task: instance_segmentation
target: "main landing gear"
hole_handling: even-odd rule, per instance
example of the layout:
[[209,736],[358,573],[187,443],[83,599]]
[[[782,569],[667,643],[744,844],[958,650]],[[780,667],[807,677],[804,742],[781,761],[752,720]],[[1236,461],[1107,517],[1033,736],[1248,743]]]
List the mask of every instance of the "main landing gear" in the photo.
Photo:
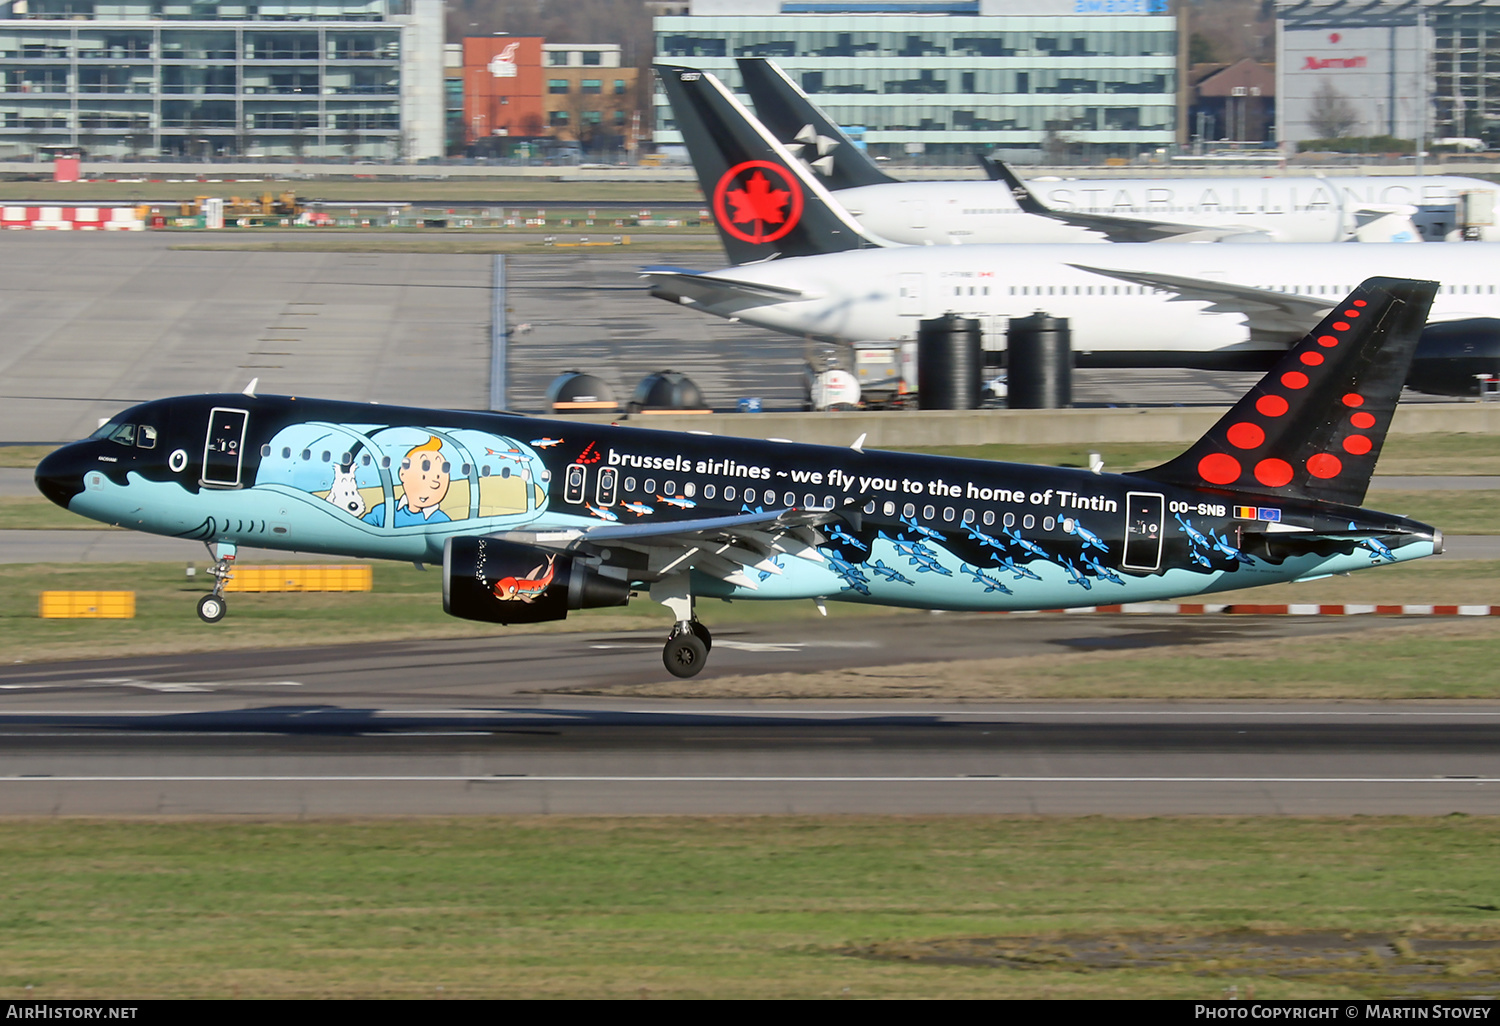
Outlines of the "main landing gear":
[[215,557],[215,563],[207,572],[216,579],[212,592],[198,600],[197,611],[200,618],[207,623],[215,623],[223,619],[227,612],[227,603],[223,596],[225,586],[232,576],[233,561],[236,557],[236,546],[229,543],[205,543],[211,555]]
[[691,678],[703,669],[712,646],[712,635],[706,627],[696,619],[693,610],[693,601],[687,573],[680,573],[656,581],[651,588],[651,599],[664,605],[673,612],[676,622],[663,650],[663,663],[668,672],[679,678]]

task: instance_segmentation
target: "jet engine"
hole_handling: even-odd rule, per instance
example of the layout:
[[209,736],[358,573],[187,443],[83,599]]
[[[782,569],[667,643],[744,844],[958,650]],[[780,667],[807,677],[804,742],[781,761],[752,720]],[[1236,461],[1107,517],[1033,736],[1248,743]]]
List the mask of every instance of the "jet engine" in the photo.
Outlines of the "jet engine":
[[531,623],[564,619],[571,610],[626,605],[632,589],[626,580],[603,576],[594,568],[578,563],[573,557],[494,538],[455,537],[445,542],[443,573],[443,608],[450,616],[504,624]]
[[1408,387],[1430,394],[1458,396],[1478,395],[1480,390],[1476,375],[1500,375],[1500,319],[1484,317],[1427,324],[1423,332],[1407,380]]

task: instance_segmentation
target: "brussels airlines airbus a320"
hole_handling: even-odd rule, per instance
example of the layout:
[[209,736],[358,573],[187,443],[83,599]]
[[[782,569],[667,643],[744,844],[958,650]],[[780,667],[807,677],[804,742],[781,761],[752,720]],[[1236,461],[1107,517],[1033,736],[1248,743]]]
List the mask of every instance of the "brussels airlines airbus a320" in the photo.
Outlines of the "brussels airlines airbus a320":
[[505,624],[563,619],[573,609],[622,605],[639,592],[668,607],[676,622],[662,655],[669,672],[687,678],[702,669],[713,639],[693,614],[695,597],[834,600],[949,610],[1030,610],[1160,599],[1343,573],[1440,552],[1441,534],[1427,524],[1360,508],[1437,283],[1373,278],[1355,290],[1184,455],[1151,471],[1117,474],[884,452],[607,426],[488,413],[390,407],[246,393],[169,398],[126,409],[89,438],[49,454],[35,471],[39,489],[58,505],[107,524],[208,543],[215,558],[216,588],[198,603],[204,621],[219,621],[238,545],[441,563],[444,609],[455,616]]

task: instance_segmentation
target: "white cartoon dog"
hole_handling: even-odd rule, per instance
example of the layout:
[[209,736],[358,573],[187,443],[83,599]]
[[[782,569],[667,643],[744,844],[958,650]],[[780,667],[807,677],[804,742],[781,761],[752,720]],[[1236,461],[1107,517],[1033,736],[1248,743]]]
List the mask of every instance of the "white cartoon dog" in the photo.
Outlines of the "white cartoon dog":
[[327,501],[356,518],[361,518],[367,511],[367,505],[356,483],[354,469],[352,465],[346,470],[335,464],[333,484],[326,497]]

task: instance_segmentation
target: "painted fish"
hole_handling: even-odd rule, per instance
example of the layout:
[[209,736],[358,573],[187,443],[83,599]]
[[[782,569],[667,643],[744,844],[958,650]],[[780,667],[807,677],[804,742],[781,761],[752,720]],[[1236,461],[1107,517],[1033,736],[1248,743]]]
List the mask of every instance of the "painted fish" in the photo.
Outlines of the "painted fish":
[[863,543],[853,536],[849,534],[841,528],[835,526],[827,530],[829,537],[833,539],[853,546],[862,551],[868,551],[868,546]]
[[681,497],[675,496],[670,497],[658,495],[657,500],[683,509],[688,509],[695,508],[697,504],[695,501]]
[[904,583],[913,586],[915,582],[907,578],[897,570],[887,566],[882,561],[878,560],[872,564],[868,564],[871,570],[879,576],[896,583]]
[[585,507],[595,516],[608,521],[615,522],[619,519],[617,515],[611,511],[586,503]]
[[1064,532],[1079,538],[1083,541],[1085,548],[1092,546],[1107,553],[1107,546],[1099,536],[1086,528],[1076,519],[1069,517],[1064,517],[1062,523]]
[[976,583],[983,584],[986,593],[998,590],[1006,594],[1013,594],[1013,591],[997,579],[986,574],[979,568],[963,563],[960,568],[964,573],[970,575]]
[[563,439],[544,437],[545,438],[533,439],[528,443],[534,447],[544,449],[550,448],[563,443]]
[[530,603],[541,597],[554,580],[554,557],[549,556],[545,565],[539,565],[523,578],[505,577],[496,582],[493,587],[493,592],[497,599],[504,601],[519,601]]
[[642,516],[654,513],[654,508],[638,502],[622,502],[620,507],[638,516]]

